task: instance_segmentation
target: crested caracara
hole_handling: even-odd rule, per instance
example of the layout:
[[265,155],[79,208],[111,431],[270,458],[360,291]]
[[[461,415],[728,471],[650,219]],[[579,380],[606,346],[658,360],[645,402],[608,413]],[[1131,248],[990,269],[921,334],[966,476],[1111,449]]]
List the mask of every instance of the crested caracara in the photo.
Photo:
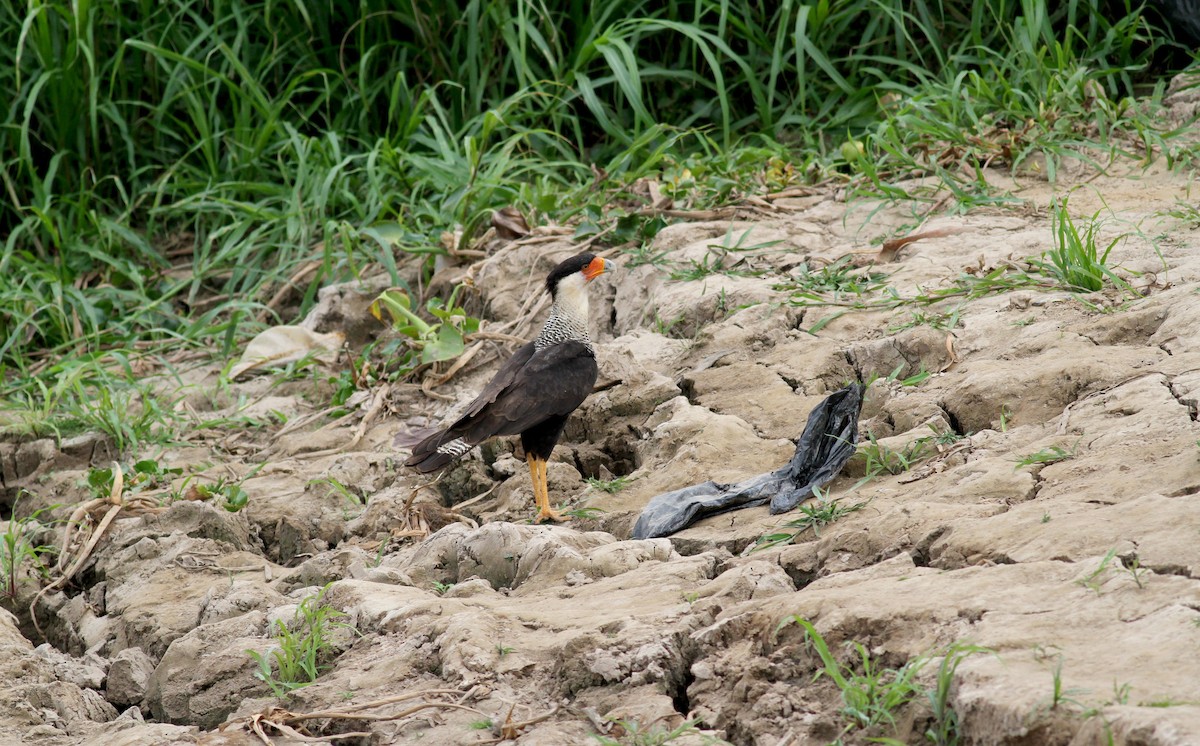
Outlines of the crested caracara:
[[416,444],[406,464],[422,473],[433,472],[462,456],[474,446],[494,436],[519,434],[530,470],[538,513],[536,522],[566,520],[549,507],[546,464],[568,418],[593,390],[598,370],[587,327],[588,311],[587,283],[616,265],[586,252],[563,261],[548,274],[545,284],[553,299],[550,315],[537,338],[518,349],[470,404],[462,416],[441,431]]

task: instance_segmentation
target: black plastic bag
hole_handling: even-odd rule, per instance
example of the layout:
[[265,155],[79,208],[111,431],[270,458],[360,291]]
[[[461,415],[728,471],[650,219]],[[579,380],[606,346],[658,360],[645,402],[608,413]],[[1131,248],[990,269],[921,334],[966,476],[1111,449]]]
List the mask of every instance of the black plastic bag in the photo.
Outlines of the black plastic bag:
[[733,510],[770,503],[770,513],[777,514],[791,510],[813,494],[813,489],[831,481],[855,452],[857,441],[857,427],[865,388],[860,384],[853,384],[832,394],[812,410],[791,461],[780,469],[732,484],[721,484],[711,481],[658,495],[648,503],[634,527],[631,537],[637,539],[667,536],[702,518]]

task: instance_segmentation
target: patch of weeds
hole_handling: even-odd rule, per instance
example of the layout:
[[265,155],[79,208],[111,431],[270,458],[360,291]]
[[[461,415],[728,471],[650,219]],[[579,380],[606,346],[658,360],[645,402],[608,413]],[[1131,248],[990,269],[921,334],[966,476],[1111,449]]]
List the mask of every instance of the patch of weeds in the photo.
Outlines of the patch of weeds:
[[901,331],[921,326],[927,326],[938,331],[949,331],[959,326],[961,313],[959,309],[946,313],[928,312],[921,310],[910,311],[910,319],[900,322],[889,327],[889,333],[894,334]]
[[1076,453],[1075,447],[1068,449],[1055,445],[1042,449],[1035,453],[1026,455],[1017,459],[1014,470],[1027,466],[1042,465],[1042,466],[1069,460],[1075,457]]
[[875,435],[869,432],[867,436],[867,442],[860,445],[855,455],[862,458],[865,463],[865,471],[868,476],[874,476],[885,472],[891,475],[898,475],[910,470],[927,455],[929,440],[924,438],[917,439],[905,445],[903,449],[898,451],[878,442]]
[[751,244],[744,243],[754,228],[748,228],[735,239],[732,227],[726,234],[721,243],[708,245],[705,255],[699,260],[690,260],[688,264],[673,271],[669,279],[680,281],[694,281],[716,274],[732,276],[760,276],[761,271],[738,267],[743,259],[739,258],[730,266],[726,267],[726,260],[730,255],[738,253],[747,254],[763,251],[781,243],[777,240]]
[[237,512],[244,508],[248,503],[250,496],[243,487],[244,483],[257,475],[267,462],[264,461],[256,465],[240,478],[235,480],[219,477],[210,485],[197,484],[195,488],[200,499],[215,499],[220,506],[230,512]]
[[596,489],[610,494],[614,494],[624,489],[633,481],[638,478],[634,476],[626,475],[607,480],[589,477],[586,481],[588,485]]
[[458,285],[447,300],[435,297],[426,302],[425,311],[436,320],[431,323],[421,318],[413,309],[413,303],[408,292],[401,288],[392,288],[381,293],[370,307],[370,312],[382,322],[385,310],[391,318],[393,328],[401,337],[405,350],[397,358],[399,376],[407,375],[419,366],[453,359],[464,353],[466,337],[478,331],[480,320],[467,314],[458,303],[459,294],[464,286]]
[[569,516],[576,519],[591,519],[597,517],[607,512],[600,508],[589,506],[581,506],[560,511],[562,515]]
[[1029,317],[1027,318],[1018,320],[1011,323],[1012,326],[1021,327],[1028,326],[1032,324],[1036,321],[1036,317]]
[[849,505],[843,504],[839,498],[831,498],[829,490],[822,491],[819,487],[815,487],[813,492],[816,499],[798,506],[801,516],[787,522],[780,528],[792,530],[783,530],[761,536],[756,540],[753,552],[781,545],[793,543],[807,530],[812,529],[815,536],[819,536],[820,529],[835,522],[845,516],[860,510],[868,504],[864,501]]
[[1051,521],[1051,517],[1048,512],[1044,512],[1044,513],[1041,519],[1041,523],[1045,524]]
[[1200,207],[1191,203],[1181,200],[1177,200],[1174,207],[1166,211],[1165,214],[1182,222],[1189,228],[1195,228],[1200,227]]
[[437,581],[431,581],[430,585],[432,590],[435,594],[440,596],[443,595],[455,585],[454,583],[444,583]]
[[249,494],[243,489],[242,484],[248,477],[238,480],[229,480],[223,477],[219,477],[211,484],[197,484],[193,487],[198,497],[203,500],[212,500],[229,512],[238,512],[247,506],[250,498]]
[[676,328],[684,321],[685,317],[683,313],[670,320],[666,320],[656,313],[653,328],[655,332],[663,336],[674,337]]
[[[130,468],[122,468],[124,490],[124,494],[131,495],[165,486],[175,477],[182,475],[182,468],[163,466],[155,459],[145,459],[137,462]],[[112,490],[114,475],[112,468],[90,468],[85,478],[89,491],[97,498],[108,498]]]
[[281,366],[269,366],[265,369],[271,371],[272,387],[287,383],[314,380],[321,364],[320,358],[313,352],[309,352],[298,359],[290,361]]
[[339,620],[347,615],[322,601],[330,586],[326,584],[321,591],[302,600],[290,626],[280,619],[275,622],[274,647],[265,654],[250,650],[246,651],[259,667],[254,676],[266,683],[275,697],[285,697],[293,690],[310,684],[329,668],[334,651],[330,638],[332,632],[337,629],[354,629]]
[[1068,200],[1065,198],[1054,206],[1052,213],[1053,237],[1053,248],[1042,254],[1040,259],[1029,262],[1035,271],[1053,280],[1064,288],[1075,291],[1094,292],[1103,289],[1106,280],[1125,292],[1133,294],[1132,288],[1114,273],[1108,262],[1111,252],[1120,241],[1126,238],[1128,234],[1123,234],[1111,240],[1104,249],[1100,249],[1097,242],[1101,223],[1098,219],[1099,211],[1085,221],[1081,232],[1068,212]]
[[680,281],[693,281],[703,279],[711,275],[727,273],[724,267],[724,256],[710,252],[699,260],[690,260],[686,266],[673,270],[669,276],[671,280]]
[[873,660],[867,648],[859,642],[847,643],[856,655],[856,665],[843,665],[835,659],[823,638],[809,621],[795,614],[780,624],[777,630],[794,623],[803,628],[806,640],[819,657],[823,667],[817,670],[814,680],[823,676],[829,678],[841,692],[843,706],[840,712],[847,724],[843,735],[853,730],[885,725],[895,728],[895,713],[924,692],[917,679],[918,675],[930,659],[922,656],[911,660],[898,669],[881,667],[878,662]]
[[790,278],[774,287],[778,291],[789,293],[794,303],[802,305],[805,299],[816,301],[824,300],[824,294],[830,294],[837,298],[845,295],[863,296],[884,288],[884,282],[889,276],[884,272],[874,272],[869,268],[861,268],[854,265],[850,257],[844,257],[818,268],[810,268],[806,262],[795,268]]
[[472,721],[469,725],[470,728],[474,730],[490,730],[493,726],[493,721],[489,719]]
[[645,241],[634,247],[624,250],[622,257],[622,264],[629,268],[645,265],[660,267],[666,265],[668,252],[654,250],[650,241]]
[[681,594],[681,599],[690,605],[694,603],[699,600],[699,593],[695,591],[687,592]]
[[[60,506],[54,505],[36,511],[29,516],[22,518],[13,518],[6,522],[4,529],[0,536],[0,599],[12,602],[17,598],[19,585],[22,580],[22,568],[27,567],[38,577],[47,577],[47,570],[41,558],[45,555],[57,553],[57,547],[50,545],[35,544],[34,536],[43,529],[38,519],[42,514]],[[13,506],[14,515],[20,499],[19,495]]]
[[941,431],[932,423],[928,423],[928,427],[934,434],[922,439],[940,446],[948,446],[959,442],[967,438],[967,436],[959,434],[951,430]]
[[496,646],[496,650],[499,657],[503,657],[515,652],[515,648],[498,643]]

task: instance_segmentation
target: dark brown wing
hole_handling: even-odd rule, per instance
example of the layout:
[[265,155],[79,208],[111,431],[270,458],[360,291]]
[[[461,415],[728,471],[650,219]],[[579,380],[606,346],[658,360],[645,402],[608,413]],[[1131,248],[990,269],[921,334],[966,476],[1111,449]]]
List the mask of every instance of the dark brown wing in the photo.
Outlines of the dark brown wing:
[[413,448],[413,454],[405,463],[422,472],[434,471],[467,452],[473,446],[497,435],[515,435],[554,416],[565,416],[578,407],[592,390],[597,376],[597,365],[593,354],[583,343],[568,341],[537,351],[532,342],[520,348],[468,407],[463,415],[445,430],[427,438]]

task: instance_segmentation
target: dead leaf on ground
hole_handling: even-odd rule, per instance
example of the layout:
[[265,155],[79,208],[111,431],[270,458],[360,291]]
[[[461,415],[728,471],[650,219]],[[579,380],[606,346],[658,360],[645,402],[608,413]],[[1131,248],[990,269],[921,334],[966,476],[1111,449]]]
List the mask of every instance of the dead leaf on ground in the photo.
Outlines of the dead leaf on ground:
[[493,212],[492,217],[492,225],[495,229],[498,237],[505,240],[514,240],[528,235],[530,231],[526,219],[517,207],[509,206]]
[[321,356],[338,350],[345,341],[345,335],[337,331],[325,334],[314,332],[299,326],[284,325],[270,328],[260,333],[248,343],[239,361],[231,370],[229,376],[231,380],[237,380],[247,374],[268,365],[284,365],[301,359],[308,355]]
[[947,333],[945,344],[948,356],[948,360],[939,371],[941,373],[948,371],[951,367],[960,361],[955,349],[955,336],[951,333]]
[[878,255],[878,261],[886,263],[895,261],[899,251],[909,244],[919,240],[953,235],[962,232],[963,228],[942,228],[890,239],[884,242]]

